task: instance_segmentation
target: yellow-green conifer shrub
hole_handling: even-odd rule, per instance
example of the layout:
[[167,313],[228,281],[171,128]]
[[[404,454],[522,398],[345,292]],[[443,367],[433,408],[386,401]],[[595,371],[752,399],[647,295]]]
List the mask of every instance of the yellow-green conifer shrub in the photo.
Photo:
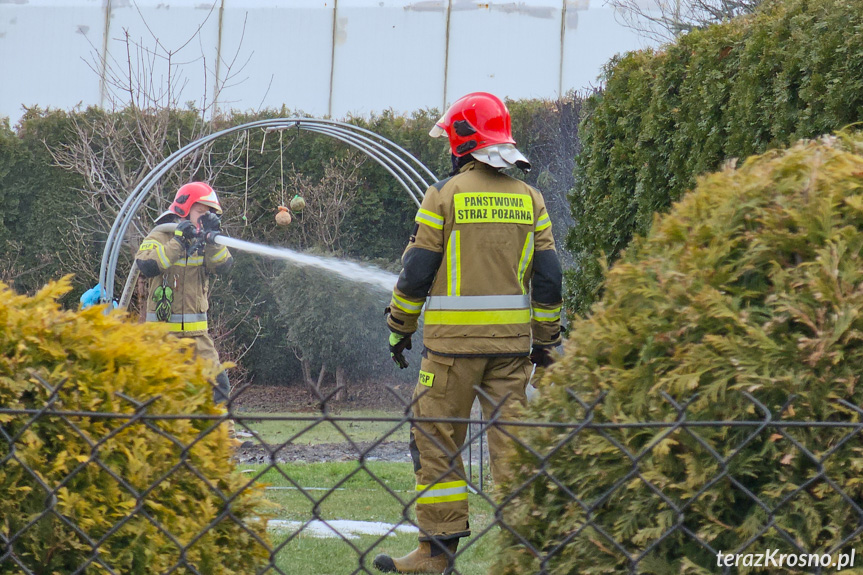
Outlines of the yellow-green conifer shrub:
[[[119,312],[105,315],[100,307],[78,312],[60,310],[56,299],[70,290],[68,278],[48,285],[33,297],[20,296],[0,283],[0,410],[0,455],[0,559],[0,573],[20,573],[59,574],[76,572],[94,555],[91,541],[99,543],[97,558],[83,573],[101,573],[152,574],[166,572],[179,563],[176,573],[238,574],[257,573],[267,560],[265,521],[260,514],[262,498],[258,489],[242,490],[246,480],[234,471],[226,426],[209,419],[133,419],[136,414],[203,416],[218,415],[208,381],[214,367],[192,357],[192,350],[157,325],[129,323]],[[77,412],[64,418],[34,412],[45,408],[50,412]],[[122,396],[148,405],[140,411]],[[99,416],[108,413],[127,414],[125,419]],[[39,377],[55,389],[56,394],[39,382]],[[228,507],[237,521],[222,514]],[[8,410],[31,410],[19,415]],[[41,515],[48,505],[53,512]]]
[[[839,402],[863,403],[863,136],[841,134],[749,159],[739,168],[707,176],[666,215],[657,218],[649,235],[638,241],[608,274],[605,295],[587,318],[573,323],[563,358],[546,374],[540,399],[529,407],[529,419],[571,423],[591,418],[593,423],[673,422],[682,417],[662,392],[681,405],[692,399],[685,416],[688,421],[763,420],[768,416],[744,395],[749,393],[778,419],[793,421],[860,422],[860,412]],[[632,565],[607,534],[634,558],[643,554],[637,573],[721,573],[715,553],[697,542],[690,532],[720,552],[734,551],[772,524],[747,550],[795,552],[788,539],[821,553],[833,552],[848,535],[859,553],[861,519],[850,502],[863,503],[863,449],[852,429],[838,427],[767,429],[708,426],[666,433],[661,428],[587,429],[555,452],[543,467],[527,449],[516,456],[515,487],[540,475],[516,496],[505,517],[536,550],[557,554],[545,564],[509,535],[498,573],[610,574],[627,573]],[[570,430],[561,428],[525,432],[524,437],[534,451],[546,455],[567,438]],[[814,572],[810,569],[739,566],[739,573]],[[589,404],[607,394],[592,410],[582,407],[567,389]],[[794,446],[790,438],[802,443],[820,465]],[[721,464],[696,437],[717,451]],[[819,476],[820,466],[832,484]]]

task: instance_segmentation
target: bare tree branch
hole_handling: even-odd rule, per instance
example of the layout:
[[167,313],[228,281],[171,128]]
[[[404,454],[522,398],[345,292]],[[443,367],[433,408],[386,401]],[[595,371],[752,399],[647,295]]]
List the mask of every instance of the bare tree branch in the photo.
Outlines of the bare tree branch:
[[[88,208],[84,217],[68,217],[68,233],[62,240],[72,257],[68,264],[79,277],[97,280],[99,271],[93,255],[111,227],[121,206],[135,187],[170,153],[215,131],[215,101],[209,101],[206,89],[196,104],[184,105],[183,94],[188,84],[184,71],[189,64],[201,65],[208,74],[201,37],[206,18],[176,50],[166,46],[148,23],[143,21],[151,39],[134,39],[127,29],[117,41],[122,42],[125,62],[108,55],[104,59],[93,45],[91,69],[103,76],[105,103],[103,108],[76,109],[70,115],[71,133],[58,145],[46,145],[55,165],[84,177],[80,198]],[[128,271],[133,262],[133,255],[157,215],[166,208],[176,189],[195,178],[213,181],[228,167],[241,165],[244,136],[238,136],[226,152],[218,151],[212,143],[183,158],[157,185],[133,222],[131,231],[125,239],[118,272]],[[260,297],[243,294],[222,305],[211,323],[213,334],[228,361],[239,361],[257,340],[261,330],[260,322],[251,343],[241,345],[235,341],[234,333],[240,325],[248,321]],[[237,76],[234,69],[242,43],[226,65],[225,79],[213,88],[218,93]],[[178,54],[198,40],[200,56],[183,62]],[[214,3],[206,17],[213,14]]]
[[[359,192],[360,185],[359,169],[365,161],[365,157],[360,158],[356,152],[352,151],[343,158],[331,159],[324,167],[324,174],[320,181],[313,181],[308,177],[294,170],[288,174],[288,188],[306,199],[307,207],[297,218],[300,227],[304,245],[325,249],[330,252],[339,252],[344,221]],[[279,198],[284,202],[289,198]]]
[[752,13],[763,0],[608,0],[609,5],[615,8],[627,26],[654,40],[663,41],[672,40],[681,34],[717,23],[724,22],[741,15]]

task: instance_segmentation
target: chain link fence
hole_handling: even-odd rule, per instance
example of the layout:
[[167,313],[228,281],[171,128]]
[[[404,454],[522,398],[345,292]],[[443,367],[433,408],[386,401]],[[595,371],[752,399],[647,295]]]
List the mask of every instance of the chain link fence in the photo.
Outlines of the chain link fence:
[[[747,393],[753,413],[735,421],[698,421],[687,409],[688,405],[664,396],[678,416],[671,421],[597,422],[594,417],[603,399],[587,402],[570,392],[571,400],[580,405],[585,416],[572,422],[509,421],[505,426],[524,456],[535,458],[535,466],[503,491],[489,476],[485,432],[503,424],[494,417],[453,420],[412,418],[409,401],[390,417],[350,417],[329,410],[329,397],[321,397],[318,412],[298,415],[254,415],[232,412],[222,415],[158,414],[158,396],[142,401],[116,393],[126,410],[103,412],[64,411],[58,400],[63,382],[55,387],[41,379],[51,398],[38,410],[0,408],[0,482],[16,475],[29,491],[2,493],[5,498],[37,495],[41,508],[22,511],[23,518],[0,517],[0,573],[44,574],[45,557],[35,557],[21,542],[38,536],[48,522],[72,534],[78,560],[67,573],[121,573],[102,548],[133,521],[145,523],[150,531],[170,541],[171,563],[152,572],[205,574],[219,572],[196,554],[196,547],[211,531],[229,523],[243,536],[243,546],[260,546],[259,562],[242,570],[249,573],[378,573],[372,565],[376,553],[413,549],[417,536],[429,535],[417,524],[413,508],[422,493],[414,489],[407,440],[408,428],[419,423],[446,422],[468,426],[468,438],[460,453],[451,454],[452,472],[464,461],[470,493],[472,535],[460,544],[451,573],[488,573],[499,560],[504,540],[510,551],[531,555],[542,573],[590,572],[588,564],[565,571],[553,568],[554,560],[581,546],[617,559],[620,573],[659,573],[652,558],[659,547],[678,537],[703,557],[717,556],[717,563],[696,565],[681,547],[676,573],[753,573],[762,571],[741,564],[739,556],[762,552],[763,538],[770,534],[784,541],[787,553],[817,557],[805,568],[768,569],[762,572],[835,573],[852,550],[863,532],[863,511],[856,487],[832,478],[826,463],[844,449],[859,451],[860,417],[846,421],[789,421],[793,400],[774,412]],[[851,521],[834,527],[841,532],[829,548],[808,549],[805,538],[778,520],[786,506],[799,497],[823,498],[825,491],[835,495]],[[719,549],[705,530],[694,526],[691,517],[702,498],[715,497],[716,489],[742,494],[759,509],[764,522],[747,529],[718,522],[717,529],[742,532],[733,548]],[[578,518],[554,544],[538,544],[507,509],[536,491],[537,482],[557,491]],[[672,486],[658,483],[650,460],[658,450],[667,450],[669,437],[685,438],[715,463],[711,474],[684,498],[667,494]],[[735,461],[746,449],[779,441],[791,446],[796,465],[809,469],[807,480],[779,493],[760,493],[758,478],[735,467]],[[95,532],[68,510],[69,493],[81,475],[95,470],[127,496],[125,511],[111,519],[112,527]],[[172,442],[176,456],[163,473],[146,485],[116,472],[105,447],[119,437],[145,437]],[[179,486],[190,479],[206,487],[218,507],[193,535],[176,536],[172,523],[159,517],[157,495],[174,482]],[[627,472],[613,476],[597,475],[591,499],[566,478],[557,476],[551,461],[563,453],[578,453],[587,435],[614,450]],[[636,485],[650,492],[668,520],[647,539],[617,540],[611,527],[621,518],[608,516],[609,501]],[[87,450],[59,481],[23,454],[40,426],[56,424],[74,440],[86,442]],[[196,443],[209,435],[221,433],[233,421],[240,439],[233,440],[234,460],[243,479],[231,491],[198,469]],[[828,449],[815,452],[799,438],[825,430],[840,433]],[[194,422],[205,425],[194,440],[184,442],[168,429]],[[522,438],[527,431],[552,431],[557,440],[542,449]],[[242,493],[254,490],[262,494],[256,514],[237,510]],[[340,439],[337,454],[310,437],[323,426]],[[356,440],[355,427],[370,424],[384,430],[371,439]],[[261,424],[286,427],[285,437],[274,442],[272,433],[261,433]],[[622,437],[642,433],[651,437],[636,451]],[[733,445],[720,447],[705,437],[735,437]],[[92,422],[103,422],[104,436],[92,437]],[[769,464],[778,468],[790,465],[787,455]],[[843,402],[848,411],[863,416],[859,407]],[[236,543],[227,538],[218,543],[229,548]],[[543,515],[541,504],[532,513]]]

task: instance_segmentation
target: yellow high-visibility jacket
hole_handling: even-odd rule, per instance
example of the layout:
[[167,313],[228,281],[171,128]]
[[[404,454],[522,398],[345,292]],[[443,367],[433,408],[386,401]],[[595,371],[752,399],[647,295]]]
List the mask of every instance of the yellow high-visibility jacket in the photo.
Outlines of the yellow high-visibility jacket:
[[[207,319],[209,288],[209,273],[226,273],[233,266],[233,259],[226,247],[207,243],[203,255],[187,256],[182,245],[171,232],[152,231],[143,241],[136,255],[136,264],[144,277],[149,278],[146,321],[165,321],[171,331],[184,336],[206,335],[208,327]],[[169,315],[163,312],[161,319],[157,314],[158,302],[156,296],[158,287],[170,288]]]
[[542,195],[530,186],[480,162],[474,161],[463,166],[457,174],[430,187],[416,216],[416,227],[402,258],[403,267],[392,295],[387,320],[389,328],[396,333],[411,334],[416,330],[421,312],[424,306],[424,346],[434,353],[450,356],[520,356],[529,354],[533,345],[547,347],[559,344],[562,297],[562,275],[549,220]]

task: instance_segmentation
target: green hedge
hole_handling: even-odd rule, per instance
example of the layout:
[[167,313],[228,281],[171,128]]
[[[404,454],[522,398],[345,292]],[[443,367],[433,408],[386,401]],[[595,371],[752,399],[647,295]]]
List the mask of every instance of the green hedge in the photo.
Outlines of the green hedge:
[[[605,292],[588,317],[573,322],[563,356],[542,381],[540,398],[530,405],[526,419],[570,425],[588,419],[588,413],[569,393],[589,404],[598,401],[589,418],[593,425],[569,439],[570,427],[539,427],[523,432],[526,448],[518,453],[507,521],[536,550],[556,555],[544,564],[508,532],[497,574],[548,573],[613,574],[629,572],[630,564],[621,547],[633,557],[643,555],[636,572],[660,575],[716,573],[717,556],[690,534],[717,550],[751,553],[774,549],[793,554],[788,538],[811,552],[833,553],[848,536],[847,552],[860,545],[860,519],[852,503],[863,499],[863,455],[855,429],[861,419],[863,355],[863,135],[842,134],[747,160],[743,167],[707,176],[609,271]],[[667,431],[681,416],[661,392],[687,407],[687,422],[763,421],[766,415],[743,395],[750,392],[774,417],[800,427],[708,426]],[[811,569],[739,568],[739,573],[813,573]],[[842,424],[846,427],[811,427],[812,421]],[[639,422],[667,422],[667,427],[638,426]],[[812,453],[810,457],[792,443],[792,437]]]
[[687,34],[661,50],[630,53],[607,65],[605,90],[588,98],[580,131],[582,151],[576,162],[576,181],[570,199],[577,226],[571,229],[566,242],[577,263],[568,278],[570,309],[584,314],[596,298],[603,279],[602,257],[613,263],[634,235],[648,232],[656,211],[664,211],[694,185],[696,176],[717,169],[726,159],[743,157],[786,146],[799,139],[829,133],[863,119],[863,0],[791,0],[766,3],[756,14]]
[[[65,113],[43,112],[35,108],[28,111],[14,131],[0,120],[0,280],[14,286],[18,291],[33,293],[51,279],[58,279],[69,272],[68,263],[84,257],[98,262],[99,250],[90,237],[84,237],[85,243],[71,239],[71,220],[86,220],[87,214],[78,191],[82,184],[80,177],[51,166],[52,160],[46,146],[58,146],[66,141],[69,128],[69,118]],[[74,296],[64,296],[63,303],[74,304],[85,287]],[[91,280],[79,277],[82,284]]]

